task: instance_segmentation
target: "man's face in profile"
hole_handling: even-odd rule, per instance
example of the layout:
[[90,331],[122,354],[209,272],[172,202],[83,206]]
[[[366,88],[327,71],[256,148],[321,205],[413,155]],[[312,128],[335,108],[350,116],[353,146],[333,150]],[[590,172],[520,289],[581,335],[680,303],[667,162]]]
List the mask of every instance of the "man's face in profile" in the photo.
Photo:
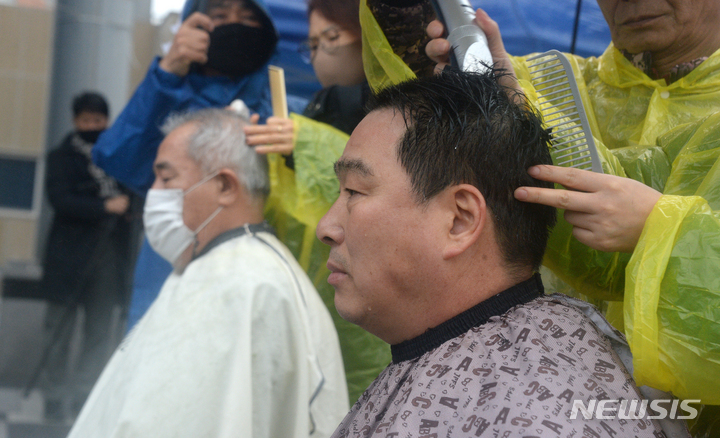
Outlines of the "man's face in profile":
[[206,13],[210,18],[215,26],[219,26],[227,24],[239,23],[246,26],[260,28],[262,24],[252,8],[246,5],[245,0],[209,0]]
[[428,299],[422,292],[432,280],[432,255],[437,253],[436,243],[440,234],[437,224],[442,211],[432,199],[427,205],[419,205],[411,189],[410,178],[401,165],[396,154],[397,146],[406,129],[403,117],[389,109],[372,111],[357,127],[349,140],[342,156],[335,165],[340,185],[340,196],[316,228],[318,238],[331,247],[328,264],[331,274],[327,280],[335,287],[335,305],[343,318],[357,324],[387,341],[386,333],[394,333],[396,324],[401,324],[408,304]]
[[96,112],[83,111],[73,118],[73,123],[76,131],[99,131],[107,129],[108,123],[108,117],[104,114]]
[[[199,164],[188,155],[188,144],[192,136],[197,131],[197,126],[192,124],[185,124],[175,129],[161,142],[153,167],[155,179],[151,189],[178,189],[186,191],[205,177]],[[210,182],[200,185],[183,196],[183,221],[187,227],[193,230],[197,229],[217,207],[218,203]]]

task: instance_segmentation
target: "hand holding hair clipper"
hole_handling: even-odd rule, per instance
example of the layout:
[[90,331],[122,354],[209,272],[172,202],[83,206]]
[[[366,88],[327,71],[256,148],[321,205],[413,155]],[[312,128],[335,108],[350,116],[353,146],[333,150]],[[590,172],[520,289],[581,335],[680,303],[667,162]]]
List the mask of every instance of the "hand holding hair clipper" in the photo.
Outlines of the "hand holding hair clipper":
[[468,0],[432,0],[432,4],[439,19],[443,22],[448,33],[447,38],[452,49],[451,58],[452,65],[463,71],[473,71],[480,72],[485,70],[493,65],[493,58],[488,45],[488,41],[484,32],[475,22],[475,13]]
[[[462,7],[462,11],[466,14],[463,19],[465,24],[469,18],[472,27],[466,27],[467,31],[474,28],[483,33],[486,38],[489,55],[485,55],[485,62],[495,68],[502,69],[508,74],[500,76],[498,79],[502,85],[514,90],[521,91],[520,87],[516,79],[514,70],[509,56],[504,47],[498,24],[488,16],[486,12],[479,8],[473,15],[466,0],[431,0],[447,9],[452,9],[451,3],[457,12],[460,3],[467,5]],[[460,52],[460,47],[457,42],[448,41],[444,35],[446,27],[438,20],[429,23],[426,30],[428,35],[431,39],[426,46],[425,50],[428,57],[437,63],[436,72],[441,71],[451,60],[451,50],[457,46]],[[465,48],[464,55],[459,59],[470,61],[466,50],[471,47],[470,38],[465,38],[463,44]],[[474,54],[475,47],[470,55],[477,58]],[[479,49],[481,45],[474,46]],[[472,64],[466,64],[468,68]],[[474,66],[478,65],[476,60]]]

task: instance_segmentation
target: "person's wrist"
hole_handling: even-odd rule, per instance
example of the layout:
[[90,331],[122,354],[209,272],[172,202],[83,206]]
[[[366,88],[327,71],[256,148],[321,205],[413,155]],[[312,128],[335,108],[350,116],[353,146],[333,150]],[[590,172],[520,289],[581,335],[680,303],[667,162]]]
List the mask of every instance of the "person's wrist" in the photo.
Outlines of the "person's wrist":
[[189,71],[189,66],[182,62],[177,60],[169,59],[168,60],[167,56],[159,60],[158,67],[166,73],[172,74],[176,76],[182,77],[187,75]]
[[175,87],[180,86],[183,82],[185,77],[176,74],[165,70],[161,67],[160,62],[163,60],[158,56],[150,68],[148,75],[155,81],[156,81],[163,86],[170,87]]

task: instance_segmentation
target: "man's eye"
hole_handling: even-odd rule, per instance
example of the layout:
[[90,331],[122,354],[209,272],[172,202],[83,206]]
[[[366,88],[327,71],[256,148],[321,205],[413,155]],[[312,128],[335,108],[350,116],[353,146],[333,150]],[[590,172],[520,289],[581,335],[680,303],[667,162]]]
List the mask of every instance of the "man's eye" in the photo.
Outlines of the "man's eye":
[[248,22],[253,23],[260,24],[259,20],[254,14],[250,13],[245,13],[239,18],[244,22]]
[[325,40],[330,41],[334,41],[338,39],[340,35],[340,33],[338,29],[334,28],[329,28],[322,32],[322,36]]
[[346,193],[351,197],[354,195],[360,193],[356,191],[348,188],[345,188]]

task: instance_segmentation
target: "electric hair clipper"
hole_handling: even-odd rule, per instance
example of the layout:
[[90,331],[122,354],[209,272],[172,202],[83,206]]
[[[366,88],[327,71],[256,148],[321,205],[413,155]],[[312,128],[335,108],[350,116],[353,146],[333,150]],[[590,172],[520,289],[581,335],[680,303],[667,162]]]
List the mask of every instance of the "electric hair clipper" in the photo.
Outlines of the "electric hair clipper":
[[463,71],[470,71],[481,72],[493,65],[493,61],[484,32],[474,23],[475,13],[468,0],[430,0],[439,19],[443,22],[448,34],[447,38],[452,48],[451,59],[452,65]]

